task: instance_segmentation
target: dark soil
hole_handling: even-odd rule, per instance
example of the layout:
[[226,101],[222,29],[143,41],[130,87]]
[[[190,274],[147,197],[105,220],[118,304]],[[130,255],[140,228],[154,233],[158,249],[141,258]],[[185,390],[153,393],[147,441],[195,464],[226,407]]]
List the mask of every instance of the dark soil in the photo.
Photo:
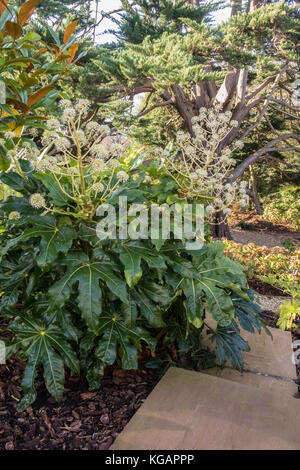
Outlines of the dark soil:
[[68,378],[63,400],[59,405],[50,396],[44,387],[42,378],[37,381],[38,397],[35,403],[24,412],[18,412],[17,407],[22,394],[20,384],[25,364],[16,359],[10,359],[6,365],[0,365],[0,450],[102,450],[108,449],[115,439],[157,383],[158,379],[152,370],[142,368],[137,371],[124,371],[118,368],[111,368],[107,370],[99,391],[89,392],[87,383],[79,378]]
[[259,279],[255,277],[248,279],[248,281],[249,287],[257,292],[262,295],[276,296],[280,296],[283,297],[287,295],[282,292],[282,291]]
[[288,223],[284,223],[284,220],[280,223],[274,223],[265,218],[261,215],[259,215],[253,210],[242,211],[238,208],[233,208],[229,223],[232,228],[238,228],[249,230],[271,230],[272,232],[289,233],[296,234],[299,232],[294,232],[290,227]]
[[266,323],[266,324],[268,327],[277,328],[278,315],[273,312],[274,311],[265,310],[263,312],[262,310],[261,316]]

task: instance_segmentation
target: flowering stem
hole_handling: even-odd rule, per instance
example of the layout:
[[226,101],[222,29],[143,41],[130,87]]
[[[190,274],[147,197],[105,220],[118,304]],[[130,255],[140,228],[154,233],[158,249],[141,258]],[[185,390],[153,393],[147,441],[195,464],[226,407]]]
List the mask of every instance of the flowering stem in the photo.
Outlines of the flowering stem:
[[83,161],[81,149],[75,124],[74,123],[72,120],[71,123],[73,129],[75,141],[77,149],[78,161],[78,166],[80,175],[81,187],[82,195],[86,195],[85,181],[84,177],[83,166]]

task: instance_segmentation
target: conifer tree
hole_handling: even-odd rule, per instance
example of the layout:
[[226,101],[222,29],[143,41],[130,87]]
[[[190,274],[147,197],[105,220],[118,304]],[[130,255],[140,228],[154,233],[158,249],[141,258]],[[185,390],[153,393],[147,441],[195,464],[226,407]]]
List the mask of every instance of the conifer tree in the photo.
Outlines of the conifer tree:
[[[115,123],[127,121],[129,131],[140,137],[147,135],[149,143],[157,144],[158,140],[170,136],[179,128],[184,128],[193,136],[192,117],[198,115],[201,107],[221,106],[222,111],[231,110],[238,124],[220,144],[217,154],[236,139],[251,140],[251,136],[263,122],[268,123],[269,129],[261,147],[256,147],[254,152],[248,155],[235,168],[232,179],[234,181],[241,177],[248,168],[275,152],[300,151],[300,136],[294,128],[294,123],[299,117],[299,103],[293,104],[291,97],[294,91],[291,85],[296,81],[299,70],[297,43],[299,36],[299,13],[292,2],[269,2],[258,0],[231,0],[231,18],[219,26],[213,26],[210,21],[212,12],[220,7],[220,3],[200,1],[138,0],[133,3],[122,0],[124,12],[114,18],[118,28],[116,35],[120,42],[118,50],[99,58],[95,62],[101,72],[102,80],[96,102],[105,103],[108,113],[115,113]],[[271,109],[290,116],[291,124],[288,131],[275,129],[268,116]],[[137,113],[133,113],[133,97],[141,94],[145,97],[142,109]],[[226,224],[215,225],[214,236],[229,236]],[[223,215],[218,213],[217,218],[221,219]]]

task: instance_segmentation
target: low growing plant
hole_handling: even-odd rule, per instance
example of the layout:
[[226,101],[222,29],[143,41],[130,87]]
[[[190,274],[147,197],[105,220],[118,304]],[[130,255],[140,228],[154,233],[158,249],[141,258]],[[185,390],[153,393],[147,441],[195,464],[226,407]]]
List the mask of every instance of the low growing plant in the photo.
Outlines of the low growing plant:
[[[81,119],[87,115],[88,103],[80,101],[74,108],[64,101],[63,124],[54,119],[48,122],[49,131],[43,137],[45,148],[42,152],[31,146],[15,150],[16,166],[0,176],[1,181],[22,195],[9,197],[0,204],[0,214],[5,231],[0,238],[1,248],[0,279],[2,292],[1,314],[8,322],[8,330],[14,334],[12,342],[7,344],[7,357],[15,353],[27,363],[22,383],[24,397],[19,408],[23,410],[36,399],[35,380],[41,365],[47,389],[57,401],[62,400],[66,367],[74,374],[85,374],[91,389],[98,388],[106,366],[117,362],[125,369],[136,369],[141,348],[147,348],[153,356],[159,357],[161,349],[171,344],[181,354],[200,348],[204,327],[214,343],[217,362],[222,365],[228,359],[240,371],[243,367],[242,352],[250,348],[240,334],[240,327],[251,332],[260,331],[263,325],[252,291],[248,289],[242,266],[224,255],[222,243],[209,241],[208,234],[204,246],[196,250],[188,249],[184,238],[175,239],[174,223],[171,219],[171,240],[142,236],[136,240],[129,237],[100,239],[97,235],[98,207],[103,202],[112,204],[119,216],[119,196],[126,196],[129,203],[143,203],[146,211],[160,204],[185,204],[178,194],[178,186],[172,177],[159,170],[155,160],[145,167],[141,154],[132,159],[122,156],[123,148],[113,148],[109,154],[103,145],[103,138],[108,130],[91,121],[82,128]],[[140,220],[129,211],[129,223],[136,227]],[[218,323],[216,327],[210,328],[210,317]],[[117,232],[123,227],[123,221],[118,219]]]
[[294,278],[294,274],[299,267],[300,259],[300,248],[294,247],[293,251],[284,247],[274,247],[258,246],[253,243],[243,244],[224,239],[223,242],[225,246],[225,253],[236,261],[242,264],[247,274],[247,277],[272,276],[283,282],[293,282]]
[[260,276],[260,279],[281,290],[285,294],[289,295],[291,299],[285,301],[280,305],[279,310],[279,318],[277,324],[281,330],[289,330],[293,328],[297,328],[297,324],[295,324],[295,320],[299,319],[300,313],[300,286],[299,269],[294,271],[292,278],[288,279],[281,279],[274,275],[264,276]]
[[275,193],[270,194],[267,199],[265,203],[264,215],[272,221],[276,223],[285,223],[292,230],[299,231],[300,227],[300,191],[299,187],[291,184],[289,184],[281,187],[279,191]]

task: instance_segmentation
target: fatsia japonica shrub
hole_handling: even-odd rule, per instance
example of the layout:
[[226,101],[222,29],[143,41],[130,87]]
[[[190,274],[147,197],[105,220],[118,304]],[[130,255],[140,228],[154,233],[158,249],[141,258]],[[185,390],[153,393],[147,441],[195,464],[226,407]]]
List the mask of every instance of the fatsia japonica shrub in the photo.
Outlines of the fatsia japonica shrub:
[[[62,122],[51,119],[42,140],[45,149],[38,150],[34,144],[17,146],[14,151],[14,166],[0,175],[1,181],[17,192],[0,203],[0,212],[2,223],[0,277],[2,295],[0,313],[6,320],[13,339],[7,345],[7,357],[15,353],[27,363],[22,383],[24,396],[19,409],[24,409],[36,399],[35,379],[39,370],[43,370],[46,388],[57,401],[62,400],[66,367],[74,374],[85,374],[91,389],[99,387],[106,366],[118,363],[125,369],[137,369],[140,351],[147,349],[156,357],[171,344],[176,347],[178,354],[187,354],[194,346],[201,348],[201,334],[208,334],[215,345],[217,363],[222,364],[229,359],[238,370],[243,368],[242,351],[248,350],[248,344],[240,335],[240,327],[252,332],[260,331],[263,324],[259,315],[260,309],[253,301],[253,292],[248,289],[245,275],[240,264],[223,255],[223,243],[209,241],[209,234],[202,248],[192,249],[185,238],[176,239],[174,221],[171,220],[171,238],[151,237],[144,230],[140,237],[99,237],[98,226],[101,216],[97,210],[104,202],[115,208],[118,234],[124,227],[124,221],[120,216],[119,197],[127,198],[128,204],[143,204],[144,211],[163,204],[184,204],[185,200],[180,197],[176,181],[168,174],[164,174],[155,160],[144,164],[145,155],[137,155],[133,158],[126,157],[126,152],[119,144],[106,148],[103,141],[109,129],[92,121],[80,125],[87,113],[88,104],[81,100],[72,108],[68,102],[63,102]],[[136,228],[141,221],[129,210],[127,223]],[[108,235],[114,229],[108,226]]]

